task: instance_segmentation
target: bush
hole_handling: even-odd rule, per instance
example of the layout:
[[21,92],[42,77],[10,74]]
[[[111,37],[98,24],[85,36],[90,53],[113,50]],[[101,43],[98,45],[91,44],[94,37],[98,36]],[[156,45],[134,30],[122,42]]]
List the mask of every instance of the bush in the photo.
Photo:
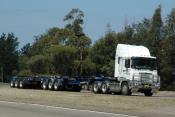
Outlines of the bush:
[[23,70],[19,72],[18,75],[19,76],[32,76],[33,75],[31,71],[29,70]]
[[49,71],[49,62],[47,58],[45,56],[41,55],[36,55],[32,57],[31,57],[29,61],[29,67],[32,73],[37,74],[41,74],[50,72]]

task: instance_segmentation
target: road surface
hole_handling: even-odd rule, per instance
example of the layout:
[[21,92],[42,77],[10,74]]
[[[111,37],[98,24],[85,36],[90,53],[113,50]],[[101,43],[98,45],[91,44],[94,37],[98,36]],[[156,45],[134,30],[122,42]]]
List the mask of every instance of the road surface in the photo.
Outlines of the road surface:
[[4,101],[0,101],[0,116],[5,117],[110,117],[135,117],[137,116],[132,116],[120,114],[109,113],[101,112],[92,111],[84,110],[73,109],[67,108],[57,107],[42,105],[34,104],[24,103],[8,102]]

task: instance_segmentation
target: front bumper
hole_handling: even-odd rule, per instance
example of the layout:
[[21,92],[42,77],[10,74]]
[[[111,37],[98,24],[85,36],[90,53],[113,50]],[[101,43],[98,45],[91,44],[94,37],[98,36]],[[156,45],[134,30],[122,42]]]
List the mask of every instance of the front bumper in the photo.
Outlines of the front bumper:
[[146,91],[147,90],[151,90],[152,93],[157,93],[159,91],[160,87],[160,83],[146,83],[138,82],[134,82],[132,83],[131,83],[129,88],[131,89],[131,92],[142,92],[142,93]]

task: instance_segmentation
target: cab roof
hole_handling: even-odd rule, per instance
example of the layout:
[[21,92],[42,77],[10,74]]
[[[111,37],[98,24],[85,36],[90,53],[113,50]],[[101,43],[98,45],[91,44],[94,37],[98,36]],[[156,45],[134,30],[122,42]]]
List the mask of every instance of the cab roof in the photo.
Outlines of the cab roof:
[[148,48],[147,48],[143,46],[132,45],[122,44],[118,44],[117,47],[116,52],[116,56],[121,57],[143,57],[156,58],[154,57],[151,56],[149,51]]

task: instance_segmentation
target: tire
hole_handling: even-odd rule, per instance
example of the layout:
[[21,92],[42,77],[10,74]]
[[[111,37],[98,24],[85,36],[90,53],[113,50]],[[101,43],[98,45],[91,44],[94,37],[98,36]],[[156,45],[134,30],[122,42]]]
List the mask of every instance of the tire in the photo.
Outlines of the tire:
[[15,84],[13,80],[11,80],[10,83],[10,87],[13,88],[15,87]]
[[51,80],[50,80],[48,84],[48,88],[49,90],[53,90],[53,84]]
[[60,86],[59,87],[59,82],[57,81],[56,80],[53,87],[55,91],[58,91]]
[[108,92],[108,88],[106,83],[103,83],[101,89],[101,90],[103,94],[107,94]]
[[88,91],[89,89],[88,84],[84,84],[82,87],[83,90]]
[[144,94],[146,96],[152,96],[154,94],[150,91],[152,90],[147,90],[149,91],[145,91]]
[[93,86],[93,92],[95,93],[99,93],[100,91],[97,83],[94,83]]
[[19,82],[19,88],[23,89],[24,87],[24,82],[25,81],[21,80]]
[[15,88],[19,88],[19,81],[17,80],[15,80]]
[[48,85],[46,81],[44,80],[42,84],[42,86],[43,90],[47,90],[48,89]]
[[128,83],[124,82],[125,83],[122,83],[121,93],[124,95],[131,95],[132,94],[129,88]]

